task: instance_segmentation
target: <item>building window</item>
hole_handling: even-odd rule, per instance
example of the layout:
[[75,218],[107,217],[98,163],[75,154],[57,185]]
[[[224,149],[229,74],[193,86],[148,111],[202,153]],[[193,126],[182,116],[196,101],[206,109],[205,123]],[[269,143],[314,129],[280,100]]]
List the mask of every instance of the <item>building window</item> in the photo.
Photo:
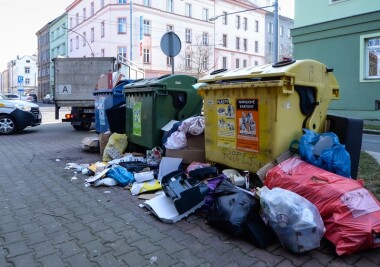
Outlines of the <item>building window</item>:
[[25,83],[26,85],[30,85],[30,78],[25,78]]
[[126,26],[127,20],[126,18],[118,18],[118,34],[125,34],[126,32],[127,24]]
[[151,5],[151,1],[149,0],[144,0],[144,6],[146,6],[150,7]]
[[202,65],[202,69],[204,70],[208,70],[209,66],[208,68],[208,56],[204,56],[203,58]]
[[24,72],[25,70],[25,74],[29,74],[30,72],[30,67],[25,67]]
[[269,52],[273,52],[274,50],[274,46],[273,42],[268,42],[268,50]]
[[79,13],[76,13],[76,25],[79,25]]
[[247,43],[248,41],[245,37],[243,40],[243,49],[246,53],[248,45]]
[[248,29],[248,20],[245,16],[244,18],[243,25],[244,30],[247,31]]
[[127,0],[118,0],[118,4],[126,4]]
[[227,69],[227,57],[223,57],[222,60],[222,67],[223,69]]
[[247,60],[245,58],[243,61],[243,67],[247,67]]
[[104,0],[101,0],[101,8],[105,7],[104,6]]
[[127,58],[127,48],[125,47],[118,47],[118,55],[124,58]]
[[86,41],[87,43],[86,38],[86,32],[83,32],[83,44],[81,45],[86,46]]
[[166,27],[166,31],[169,32],[173,32],[174,30],[174,26],[172,25],[167,25]]
[[73,41],[74,40],[70,39],[70,52],[74,51],[73,50]]
[[273,23],[269,22],[268,25],[268,32],[269,34],[273,34]]
[[150,63],[150,50],[148,49],[143,49],[143,62],[146,63]]
[[289,28],[287,31],[287,36],[290,40],[291,36],[291,32]]
[[240,37],[236,37],[236,50],[240,50]]
[[95,12],[94,2],[91,2],[91,16],[93,16]]
[[259,32],[259,21],[255,20],[255,32]]
[[209,17],[209,10],[207,8],[203,8],[202,17],[203,20],[208,21]]
[[170,66],[174,65],[173,64],[173,57],[167,57],[167,61],[166,59],[167,63],[167,65]]
[[279,29],[279,34],[282,38],[283,34],[283,26],[280,26]]
[[105,23],[103,20],[101,23],[101,37],[103,38],[105,35]]
[[185,30],[185,37],[186,43],[192,43],[192,30],[188,28]]
[[228,22],[227,17],[227,12],[223,12],[222,21],[223,25],[227,25]]
[[101,49],[101,57],[104,57],[105,55],[105,49]]
[[227,47],[227,34],[223,34],[222,39],[222,45],[223,47]]
[[191,54],[186,54],[185,62],[185,66],[188,68],[191,68]]
[[79,37],[77,34],[76,39],[76,49],[79,49]]
[[173,11],[173,0],[167,0],[167,12],[168,12],[172,13]]
[[190,17],[192,17],[192,8],[191,4],[187,3],[186,2],[185,11],[185,16]]
[[240,68],[240,59],[236,59],[235,61],[236,63],[236,68]]
[[91,28],[91,42],[93,43],[95,40],[95,32],[94,28]]
[[148,20],[143,20],[143,34],[145,35],[149,35],[151,34],[151,30],[150,21]]
[[202,44],[204,45],[208,45],[209,43],[209,37],[208,33],[206,33],[204,32],[202,36]]
[[73,18],[70,18],[70,28],[73,28]]
[[240,29],[240,17],[238,14],[236,17],[236,28],[239,29]]
[[255,53],[259,53],[259,42],[257,41],[255,41],[255,44],[254,49]]
[[255,66],[258,66],[259,65],[258,61],[256,61],[254,62]]
[[374,36],[369,38],[365,39],[365,58],[366,56],[365,63],[365,78],[368,79],[380,79],[380,36]]
[[83,8],[83,21],[87,20],[86,19],[86,8]]

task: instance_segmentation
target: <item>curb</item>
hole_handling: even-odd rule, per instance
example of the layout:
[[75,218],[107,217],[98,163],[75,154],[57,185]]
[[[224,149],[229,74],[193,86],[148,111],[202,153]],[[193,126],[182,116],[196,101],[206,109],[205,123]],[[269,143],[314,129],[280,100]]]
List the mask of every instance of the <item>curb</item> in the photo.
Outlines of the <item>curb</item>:
[[380,135],[380,130],[375,130],[363,129],[363,133],[365,134]]

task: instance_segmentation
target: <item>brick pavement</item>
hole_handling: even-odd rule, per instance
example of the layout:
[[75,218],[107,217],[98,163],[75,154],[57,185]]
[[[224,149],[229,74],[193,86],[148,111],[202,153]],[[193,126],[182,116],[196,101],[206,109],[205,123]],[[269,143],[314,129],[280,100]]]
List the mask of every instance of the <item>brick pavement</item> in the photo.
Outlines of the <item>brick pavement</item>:
[[323,239],[320,248],[304,254],[293,254],[284,249],[280,244],[275,244],[265,249],[259,249],[244,240],[234,238],[206,224],[202,213],[194,214],[174,224],[163,223],[138,205],[143,202],[120,187],[107,188],[103,187],[89,188],[84,186],[84,176],[80,174],[77,180],[73,180],[73,171],[63,169],[68,162],[91,163],[100,160],[100,155],[81,151],[82,138],[96,134],[75,131],[69,124],[44,124],[38,127],[27,129],[18,135],[10,136],[0,136],[1,171],[0,178],[0,266],[124,266],[314,266],[380,266],[380,249],[361,252],[350,256],[336,257],[333,246]]

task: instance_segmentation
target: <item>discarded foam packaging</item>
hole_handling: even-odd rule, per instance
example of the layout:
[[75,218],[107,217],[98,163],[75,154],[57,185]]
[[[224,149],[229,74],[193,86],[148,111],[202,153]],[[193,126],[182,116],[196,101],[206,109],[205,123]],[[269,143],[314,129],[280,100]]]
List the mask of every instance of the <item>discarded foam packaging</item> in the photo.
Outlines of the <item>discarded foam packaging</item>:
[[135,181],[140,183],[143,182],[148,181],[154,179],[154,172],[152,171],[146,171],[148,172],[143,172],[135,173],[134,176]]

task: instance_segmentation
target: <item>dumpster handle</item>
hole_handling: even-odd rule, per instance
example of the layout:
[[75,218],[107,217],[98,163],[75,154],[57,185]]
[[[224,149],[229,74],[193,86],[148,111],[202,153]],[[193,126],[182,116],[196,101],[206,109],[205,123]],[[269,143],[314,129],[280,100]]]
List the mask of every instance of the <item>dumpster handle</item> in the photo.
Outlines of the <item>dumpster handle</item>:
[[156,95],[161,96],[167,96],[168,95],[168,91],[166,90],[157,90],[156,93]]

